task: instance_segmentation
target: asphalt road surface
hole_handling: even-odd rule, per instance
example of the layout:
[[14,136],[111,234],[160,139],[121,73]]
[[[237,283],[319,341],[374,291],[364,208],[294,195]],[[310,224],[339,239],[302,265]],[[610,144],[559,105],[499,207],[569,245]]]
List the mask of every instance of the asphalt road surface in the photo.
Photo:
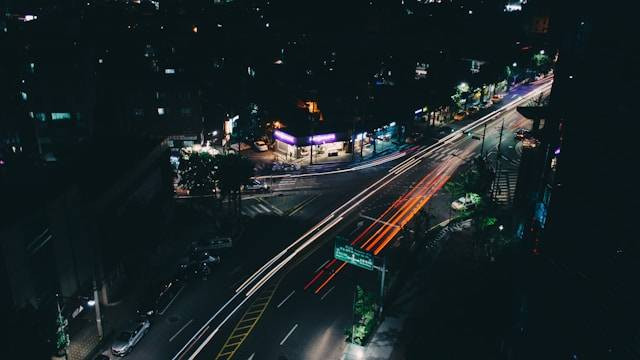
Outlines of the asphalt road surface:
[[[438,191],[455,171],[480,153],[480,141],[457,131],[433,145],[416,147],[396,160],[352,171],[310,176],[291,176],[267,180],[274,192],[243,199],[243,211],[252,218],[249,227],[233,250],[223,256],[222,264],[206,279],[191,282],[176,298],[168,310],[153,323],[151,330],[127,357],[133,359],[228,359],[276,359],[283,355],[290,359],[339,359],[344,345],[344,328],[350,324],[354,283],[369,283],[374,287],[378,280],[376,273],[332,261],[333,239],[339,234],[353,241],[363,234],[354,246],[364,246],[381,256],[395,245],[398,227],[409,222],[416,210],[427,205],[439,209],[435,213],[439,220],[448,217],[448,199],[439,199]],[[523,103],[528,99],[521,98],[530,92],[548,91],[551,84],[547,83],[536,87],[526,86],[519,88],[494,111],[460,130],[470,130],[475,134],[482,133],[482,123],[487,122],[484,152],[495,151],[504,118],[503,146],[515,153],[513,130],[527,124],[514,110],[516,102]]]

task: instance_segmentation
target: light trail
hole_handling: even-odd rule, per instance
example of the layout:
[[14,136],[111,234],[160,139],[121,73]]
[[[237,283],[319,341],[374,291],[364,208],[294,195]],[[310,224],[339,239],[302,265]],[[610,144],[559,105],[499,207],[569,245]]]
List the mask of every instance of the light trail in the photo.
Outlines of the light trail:
[[321,291],[321,289],[325,287],[347,264],[348,263],[344,262],[338,267],[338,269],[331,274],[315,291],[314,293],[317,294]]
[[[409,200],[399,209],[396,212],[387,222],[397,226],[400,219],[406,214],[409,209],[413,207],[428,190],[434,182],[435,183],[440,176],[449,169],[450,165],[446,163],[440,165],[430,173],[425,176],[421,181],[419,186],[417,186],[409,192]],[[395,227],[391,226],[381,226],[379,230],[362,246],[366,251],[370,251],[385,234]]]
[[[245,290],[255,282],[239,305],[235,307],[215,330],[197,349],[189,359],[193,359],[210,341],[224,323],[258,290],[280,270],[309,245],[336,225],[350,212],[384,187],[407,171],[419,164],[421,159],[425,158],[438,148],[451,144],[462,137],[462,133],[475,128],[491,120],[502,111],[513,108],[535,96],[551,88],[552,83],[550,82],[509,103],[452,133],[441,139],[436,143],[418,150],[411,158],[404,160],[393,168],[384,176],[366,188],[339,207],[282,251],[271,259],[255,272],[237,289],[235,294],[210,318],[178,352],[172,360],[182,357],[184,352],[191,348],[194,342],[199,340],[209,327],[210,323]],[[406,151],[391,155],[387,158],[383,158],[351,168],[320,173],[274,176],[270,178],[291,178],[326,175],[355,171],[374,166],[406,156],[410,151]],[[304,242],[288,256],[282,260],[283,256],[301,242]],[[336,262],[332,262],[326,266],[325,271]],[[317,232],[307,240],[303,241],[314,232]],[[330,278],[335,277],[335,271]],[[278,262],[275,268],[273,265]]]

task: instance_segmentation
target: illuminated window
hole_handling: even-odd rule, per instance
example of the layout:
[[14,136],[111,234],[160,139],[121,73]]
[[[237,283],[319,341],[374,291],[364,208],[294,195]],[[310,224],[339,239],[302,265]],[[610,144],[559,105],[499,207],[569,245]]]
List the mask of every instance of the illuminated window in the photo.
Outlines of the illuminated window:
[[71,119],[71,114],[69,113],[61,113],[55,112],[57,113],[51,113],[51,119],[54,120],[66,120]]
[[35,113],[35,118],[39,121],[41,122],[45,122],[46,120],[46,113],[40,112],[39,113]]

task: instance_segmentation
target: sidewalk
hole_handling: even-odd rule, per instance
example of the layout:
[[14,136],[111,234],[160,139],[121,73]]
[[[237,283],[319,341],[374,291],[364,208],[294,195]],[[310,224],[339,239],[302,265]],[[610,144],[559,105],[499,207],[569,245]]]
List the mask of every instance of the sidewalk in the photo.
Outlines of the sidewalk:
[[[187,246],[194,237],[191,231],[187,231],[185,236],[172,236],[180,233],[168,234],[166,239],[160,243],[149,255],[147,264],[134,274],[129,276],[126,294],[117,302],[107,305],[101,305],[103,332],[102,342],[98,335],[94,309],[85,310],[78,318],[71,321],[69,334],[70,342],[67,352],[67,360],[79,360],[90,359],[99,353],[103,353],[109,348],[116,333],[120,330],[130,321],[134,320],[138,317],[137,310],[142,292],[147,289],[145,285],[153,281],[160,281],[172,277],[177,266],[178,256],[184,253]],[[193,211],[190,209],[182,209],[181,211]],[[176,217],[189,215],[181,214]]]
[[362,359],[373,360],[387,360],[392,358],[400,344],[404,325],[406,320],[411,314],[414,309],[415,304],[419,303],[419,297],[423,285],[420,274],[425,270],[421,269],[405,283],[401,291],[398,292],[399,296],[386,308],[384,318],[365,347],[348,343],[345,348],[343,355],[342,360],[358,360]]
[[366,146],[363,150],[363,155],[361,158],[358,150],[355,155],[352,153],[341,153],[340,155],[330,158],[314,159],[314,163],[310,165],[309,157],[288,161],[288,163],[300,165],[301,170],[281,173],[273,173],[267,168],[263,168],[261,172],[255,175],[258,177],[262,177],[274,175],[284,175],[288,174],[295,175],[324,171],[328,171],[340,169],[347,169],[351,167],[355,167],[361,165],[365,162],[376,160],[392,153],[402,151],[412,146],[409,144],[393,143],[389,140],[388,144],[377,145],[375,154],[373,151],[373,146]]

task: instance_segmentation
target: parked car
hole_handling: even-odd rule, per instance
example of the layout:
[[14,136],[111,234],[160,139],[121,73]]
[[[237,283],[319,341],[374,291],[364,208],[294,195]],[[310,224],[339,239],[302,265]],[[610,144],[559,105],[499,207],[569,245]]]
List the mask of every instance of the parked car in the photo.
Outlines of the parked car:
[[456,113],[453,118],[455,121],[459,121],[464,119],[467,115],[467,112],[463,111],[460,111]]
[[530,131],[526,129],[522,128],[515,130],[515,138],[519,140],[522,140],[530,137],[531,135]]
[[523,140],[522,143],[523,148],[536,148],[540,143],[538,140],[532,137],[528,137]]
[[469,210],[475,208],[479,203],[481,199],[479,195],[474,193],[467,193],[467,194],[452,202],[451,208],[458,211]]
[[143,316],[149,319],[157,314],[162,313],[171,301],[184,286],[184,283],[176,276],[168,280],[150,285],[148,290],[145,291],[145,295],[140,302],[138,308],[138,313]]
[[470,114],[477,113],[475,112],[479,111],[479,107],[477,106],[471,106],[467,109],[467,113]]
[[491,97],[491,101],[494,103],[500,102],[502,100],[502,96],[498,95],[494,95]]
[[131,352],[134,346],[139,343],[142,338],[148,331],[150,327],[150,323],[148,319],[143,319],[133,324],[126,330],[121,332],[116,338],[113,343],[111,347],[111,351],[113,355],[118,356],[124,356]]
[[267,184],[263,183],[256,179],[252,179],[249,183],[249,184],[243,186],[243,191],[248,192],[266,192],[269,190],[269,186]]
[[272,171],[281,171],[286,172],[295,171],[300,169],[300,164],[284,163],[276,162],[278,163],[274,163],[272,167]]
[[437,132],[436,135],[440,138],[444,137],[456,131],[452,127],[446,126],[442,126],[444,127],[440,127]]
[[221,259],[220,256],[215,255],[211,255],[208,251],[192,251],[188,257],[183,258],[180,262],[180,266],[184,268],[196,264],[201,264],[212,265],[220,263]]
[[192,242],[191,247],[192,252],[201,252],[203,251],[208,252],[224,248],[232,247],[232,238],[228,237],[208,236],[200,240]]
[[268,151],[268,145],[263,141],[259,140],[253,142],[254,149],[259,152],[263,152]]
[[205,251],[199,252],[192,252],[189,257],[181,259],[179,265],[180,277],[186,280],[209,275],[211,271],[211,267],[216,264],[220,263],[221,259],[220,256],[212,255]]
[[405,142],[408,144],[411,144],[416,143],[422,140],[423,138],[423,134],[419,132],[414,132],[405,138]]

